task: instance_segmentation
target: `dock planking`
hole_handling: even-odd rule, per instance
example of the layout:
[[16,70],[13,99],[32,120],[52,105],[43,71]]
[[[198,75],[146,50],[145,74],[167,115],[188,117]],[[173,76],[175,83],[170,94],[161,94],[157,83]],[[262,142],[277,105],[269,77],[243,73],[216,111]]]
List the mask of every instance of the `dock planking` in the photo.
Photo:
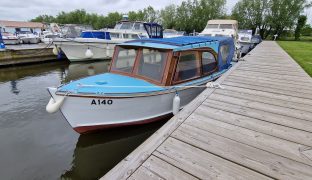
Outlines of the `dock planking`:
[[310,179],[312,175],[312,80],[293,59],[274,42],[265,41],[257,47],[248,55],[244,57],[245,61],[238,62],[225,74],[217,80],[225,89],[207,89],[202,93],[147,140],[101,179]]

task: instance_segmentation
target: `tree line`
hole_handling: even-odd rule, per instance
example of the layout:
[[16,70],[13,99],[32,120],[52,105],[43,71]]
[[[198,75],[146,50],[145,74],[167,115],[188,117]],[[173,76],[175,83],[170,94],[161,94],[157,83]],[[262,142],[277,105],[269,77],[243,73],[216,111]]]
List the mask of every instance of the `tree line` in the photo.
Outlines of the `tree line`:
[[291,30],[295,28],[295,35],[298,39],[300,33],[302,29],[305,25],[308,18],[302,14],[305,8],[311,7],[312,3],[306,0],[240,0],[235,6],[232,11],[232,17],[239,21],[239,27],[245,29],[243,28],[248,28],[254,31],[258,28],[260,36],[265,39],[270,35],[275,34],[279,36],[286,30]]
[[[239,21],[239,29],[251,29],[255,32],[257,28],[260,34],[264,39],[273,34],[281,35],[285,30],[294,29],[297,35],[308,28],[306,24],[306,16],[301,15],[305,8],[311,7],[312,3],[307,0],[240,0],[234,7],[230,15],[227,15],[225,7],[226,3],[226,0],[187,0],[178,5],[170,5],[160,10],[156,10],[150,6],[141,10],[135,11],[131,11],[127,13],[130,21],[139,21],[156,22],[162,24],[164,28],[173,29],[189,33],[194,31],[201,32],[205,27],[209,19],[235,19]],[[94,29],[108,28],[112,28],[116,23],[122,19],[122,13],[116,12],[109,12],[106,16],[93,13],[87,13],[83,8],[69,12],[60,12],[57,16],[41,15],[30,21],[37,22],[68,24],[83,24],[92,25]]]

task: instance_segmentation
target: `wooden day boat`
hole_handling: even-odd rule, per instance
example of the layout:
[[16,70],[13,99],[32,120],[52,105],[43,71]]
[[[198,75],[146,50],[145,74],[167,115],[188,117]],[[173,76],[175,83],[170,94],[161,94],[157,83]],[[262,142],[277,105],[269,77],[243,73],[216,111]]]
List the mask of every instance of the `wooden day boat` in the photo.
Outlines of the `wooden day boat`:
[[226,72],[231,66],[231,62],[233,58],[235,49],[233,39],[225,37],[175,37],[177,38],[157,39],[144,39],[126,42],[116,46],[110,69],[108,73],[92,76],[65,84],[55,88],[47,88],[52,97],[47,107],[47,111],[51,113],[60,110],[70,125],[79,133],[84,133],[105,128],[146,123],[169,117],[176,113],[191,101],[200,93],[204,90],[207,83],[216,79]]

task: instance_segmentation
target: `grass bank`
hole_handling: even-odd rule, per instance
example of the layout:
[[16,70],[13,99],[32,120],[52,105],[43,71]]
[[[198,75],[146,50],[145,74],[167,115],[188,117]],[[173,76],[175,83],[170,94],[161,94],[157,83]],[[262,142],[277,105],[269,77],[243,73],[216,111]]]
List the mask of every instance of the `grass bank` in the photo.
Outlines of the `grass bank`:
[[312,42],[304,41],[306,42],[300,41],[278,41],[279,45],[294,59],[295,59],[300,66],[312,77]]

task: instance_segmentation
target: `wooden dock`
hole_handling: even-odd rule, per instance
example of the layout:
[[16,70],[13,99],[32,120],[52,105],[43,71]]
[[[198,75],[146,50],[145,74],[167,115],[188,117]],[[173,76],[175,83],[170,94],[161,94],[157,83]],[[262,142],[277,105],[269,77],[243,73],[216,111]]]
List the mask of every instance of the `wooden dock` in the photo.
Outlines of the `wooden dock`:
[[56,61],[58,56],[54,55],[52,51],[53,47],[43,44],[26,44],[24,45],[8,45],[5,51],[0,51],[0,67],[25,64],[38,63],[50,61]]
[[217,80],[225,89],[207,89],[178,114],[171,119],[160,129],[101,179],[117,179],[203,179],[312,179],[312,80],[291,57],[274,42],[263,42],[240,62],[223,76]]

